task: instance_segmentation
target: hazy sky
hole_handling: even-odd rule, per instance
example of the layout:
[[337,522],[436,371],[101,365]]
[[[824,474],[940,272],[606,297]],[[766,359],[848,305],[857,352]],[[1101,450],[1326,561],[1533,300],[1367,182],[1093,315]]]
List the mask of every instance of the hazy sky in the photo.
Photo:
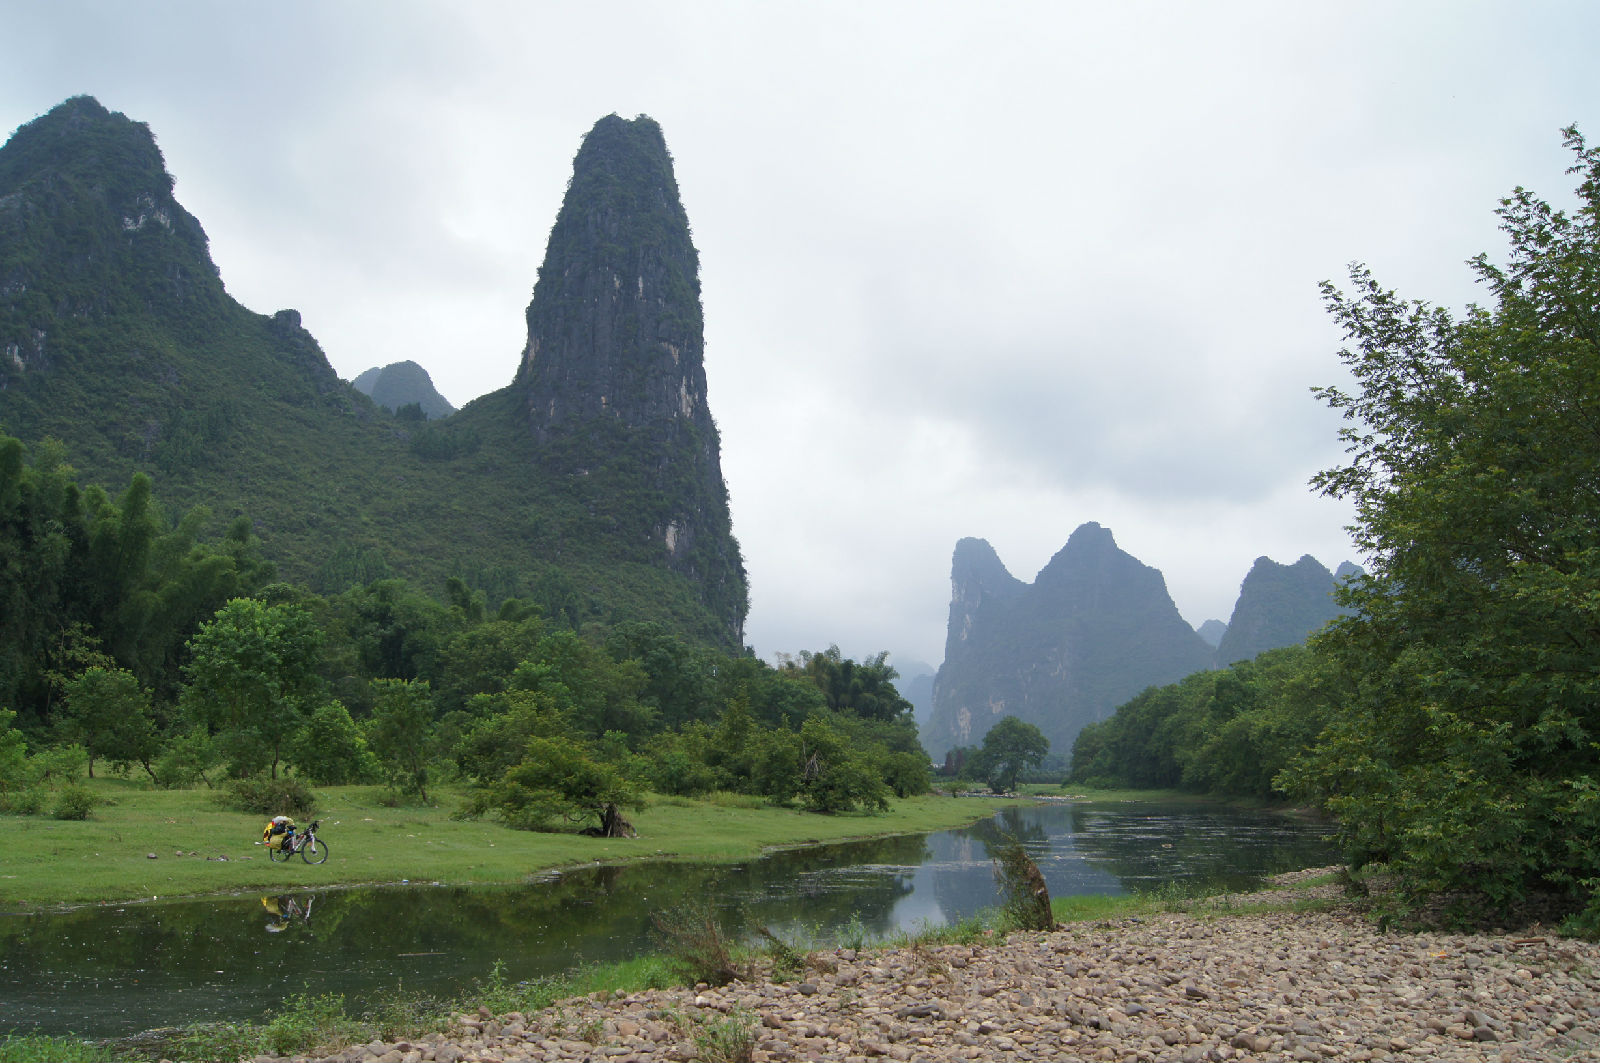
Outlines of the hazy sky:
[[1159,569],[1186,620],[1226,619],[1254,558],[1346,560],[1348,509],[1309,492],[1308,476],[1340,460],[1335,421],[1308,389],[1340,380],[1340,336],[1323,311],[1316,285],[1362,260],[1388,288],[1455,307],[1479,297],[1463,261],[1504,247],[1492,209],[1517,184],[1568,203],[1564,124],[1600,137],[1600,5],[1586,2],[1131,3],[879,2],[278,2],[267,4],[1,1],[0,125],[6,133],[76,93],[149,124],[233,296],[258,313],[296,307],[342,377],[397,360],[417,360],[455,405],[510,383],[525,339],[524,312],[580,139],[600,116],[648,114],[662,123],[701,258],[709,396],[752,590],[747,638],[762,655],[827,647],[940,662],[953,546],[962,535],[988,538],[1015,576],[1029,581],[1081,522],[1099,521],[1137,558]]

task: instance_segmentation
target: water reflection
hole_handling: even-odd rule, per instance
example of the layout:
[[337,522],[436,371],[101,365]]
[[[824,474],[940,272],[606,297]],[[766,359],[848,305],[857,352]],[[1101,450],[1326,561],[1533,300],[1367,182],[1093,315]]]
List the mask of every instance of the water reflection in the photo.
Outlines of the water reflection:
[[0,918],[0,1015],[5,1029],[107,1036],[199,1020],[260,1020],[270,1003],[299,992],[340,993],[355,1007],[398,984],[408,993],[452,997],[500,960],[512,980],[559,973],[584,963],[619,961],[655,947],[650,914],[692,901],[714,903],[732,928],[767,927],[790,940],[825,941],[847,931],[877,937],[960,920],[997,904],[991,852],[1008,837],[1021,840],[1040,867],[1053,895],[1117,894],[1171,880],[1247,884],[1264,874],[1332,861],[1331,847],[1317,827],[1281,817],[1154,806],[1059,805],[1016,808],[964,830],[783,851],[738,866],[669,864],[593,868],[515,888],[416,887],[319,891]]

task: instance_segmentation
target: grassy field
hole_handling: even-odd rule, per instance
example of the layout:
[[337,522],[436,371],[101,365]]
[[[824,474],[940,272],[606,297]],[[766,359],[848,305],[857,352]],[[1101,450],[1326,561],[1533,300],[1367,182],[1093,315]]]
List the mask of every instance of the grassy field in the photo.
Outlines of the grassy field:
[[32,816],[0,816],[4,845],[0,865],[0,912],[19,912],[51,906],[160,899],[273,888],[433,881],[455,884],[507,884],[550,870],[586,864],[661,859],[736,862],[768,848],[942,829],[973,822],[1012,802],[1001,798],[929,796],[893,801],[887,814],[816,815],[729,795],[702,801],[658,797],[644,810],[629,813],[639,836],[628,840],[513,831],[488,821],[452,821],[460,796],[443,790],[436,806],[387,807],[381,787],[319,787],[319,837],[328,843],[330,856],[326,864],[272,863],[259,843],[265,817],[223,809],[212,790],[163,791],[129,780],[97,779],[87,783],[105,801],[83,822]]

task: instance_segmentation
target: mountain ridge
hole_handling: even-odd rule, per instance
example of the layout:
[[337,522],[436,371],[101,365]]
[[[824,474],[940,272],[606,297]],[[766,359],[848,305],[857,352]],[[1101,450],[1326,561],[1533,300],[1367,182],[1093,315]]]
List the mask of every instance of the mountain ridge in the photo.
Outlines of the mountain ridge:
[[[397,420],[337,376],[297,310],[256,314],[227,295],[201,226],[172,196],[173,182],[149,128],[80,95],[19,128],[0,150],[0,428],[28,443],[59,438],[84,479],[117,490],[138,470],[151,473],[158,496],[183,510],[204,503],[223,521],[246,515],[285,576],[328,594],[377,573],[405,577],[437,592],[453,577],[491,598],[522,597],[570,623],[651,618],[728,649],[740,647],[748,592],[722,484],[695,484],[691,509],[719,491],[725,507],[678,559],[641,524],[678,505],[667,494],[685,485],[658,476],[663,456],[622,428],[593,443],[607,463],[584,477],[554,468],[535,442],[527,411],[537,396],[514,383],[441,420],[420,424]],[[699,322],[697,287],[692,308],[677,311]]]
[[1336,576],[1307,554],[1290,566],[1259,557],[1245,579],[1229,625],[1209,619],[1197,631],[1182,620],[1161,573],[1118,548],[1113,532],[1093,521],[1078,526],[1029,584],[1011,575],[988,541],[968,537],[958,541],[952,555],[951,598],[944,660],[935,677],[932,709],[924,733],[924,744],[935,757],[955,747],[977,745],[991,724],[1009,714],[1041,728],[1055,754],[1067,755],[1079,729],[1101,720],[1147,687],[1165,685],[1234,660],[1298,642],[1342,612],[1332,594],[1338,582],[1360,574],[1360,568],[1345,561]]
[[1066,753],[1081,727],[1109,716],[1116,706],[1149,685],[1171,681],[1210,665],[1212,650],[1182,619],[1160,573],[1117,548],[1111,531],[1091,521],[1079,526],[1029,585],[1010,575],[986,540],[962,539],[952,560],[952,594],[945,655],[935,679],[934,706],[923,745],[936,757],[953,747],[977,744],[997,719],[1009,714],[1040,727],[1056,753]]

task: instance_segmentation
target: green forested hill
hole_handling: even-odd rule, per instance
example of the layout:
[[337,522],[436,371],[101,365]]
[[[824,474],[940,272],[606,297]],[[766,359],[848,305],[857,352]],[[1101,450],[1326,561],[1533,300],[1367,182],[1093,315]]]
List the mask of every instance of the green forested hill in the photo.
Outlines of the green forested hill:
[[[203,227],[172,198],[172,184],[149,128],[79,96],[19,129],[0,152],[0,429],[32,445],[59,438],[79,480],[119,493],[137,470],[151,474],[157,498],[179,510],[205,504],[218,528],[246,515],[282,576],[327,594],[383,576],[401,576],[435,592],[454,574],[491,600],[518,595],[567,620],[655,619],[699,640],[737,647],[744,611],[743,570],[730,534],[733,567],[712,592],[627,515],[672,508],[659,498],[661,477],[630,476],[629,460],[649,464],[652,456],[624,446],[603,489],[555,471],[528,429],[528,392],[511,388],[484,397],[448,419],[425,424],[397,420],[339,379],[294,310],[257,315],[228,297],[208,253]],[[631,425],[605,427],[627,441]]]

